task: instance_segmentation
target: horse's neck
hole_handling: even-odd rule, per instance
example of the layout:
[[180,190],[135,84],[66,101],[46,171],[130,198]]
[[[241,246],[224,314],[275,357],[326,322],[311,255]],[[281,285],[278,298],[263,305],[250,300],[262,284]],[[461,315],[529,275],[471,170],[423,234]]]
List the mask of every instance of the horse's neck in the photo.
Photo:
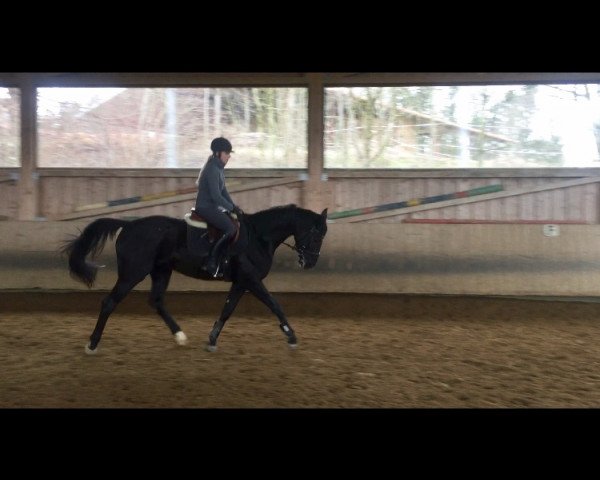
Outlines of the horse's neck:
[[269,237],[275,248],[276,248],[280,245],[289,237],[294,234],[294,227],[293,222],[290,222],[289,225],[280,225],[276,227],[269,233]]
[[294,234],[295,226],[295,215],[289,215],[284,222],[278,221],[269,222],[262,221],[257,233],[271,243],[275,249],[285,241],[289,237]]

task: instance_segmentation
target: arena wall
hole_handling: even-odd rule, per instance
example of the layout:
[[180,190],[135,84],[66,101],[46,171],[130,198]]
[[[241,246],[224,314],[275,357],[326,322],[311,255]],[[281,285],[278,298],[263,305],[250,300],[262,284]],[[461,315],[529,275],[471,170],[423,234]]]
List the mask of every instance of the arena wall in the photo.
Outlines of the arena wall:
[[[541,295],[598,296],[600,291],[600,225],[555,225],[556,236],[547,236],[549,230],[542,224],[523,225],[509,224],[369,224],[354,224],[330,224],[318,264],[313,270],[301,271],[298,266],[295,253],[283,245],[277,250],[273,268],[265,283],[272,292],[318,292],[501,295]],[[25,290],[38,289],[46,291],[87,290],[86,286],[70,278],[67,267],[67,259],[58,252],[61,241],[88,225],[89,219],[64,222],[0,222],[0,290]],[[93,290],[110,290],[116,279],[116,259],[113,242],[109,241],[97,262],[107,265],[99,273]],[[229,283],[196,280],[174,273],[169,290],[178,291],[227,291]],[[135,290],[149,290],[151,282],[147,278]]]

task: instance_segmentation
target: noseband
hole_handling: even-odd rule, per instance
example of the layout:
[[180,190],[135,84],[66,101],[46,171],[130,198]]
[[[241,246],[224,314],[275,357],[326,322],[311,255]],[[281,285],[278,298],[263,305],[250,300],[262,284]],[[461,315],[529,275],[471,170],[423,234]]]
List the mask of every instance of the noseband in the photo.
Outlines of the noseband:
[[318,231],[315,227],[312,227],[310,231],[305,234],[301,237],[300,242],[301,246],[299,247],[295,245],[293,246],[285,242],[283,242],[284,245],[297,252],[302,256],[305,254],[310,254],[316,256],[320,256],[320,252],[315,252],[307,250],[302,244],[304,244],[304,239],[308,236]]

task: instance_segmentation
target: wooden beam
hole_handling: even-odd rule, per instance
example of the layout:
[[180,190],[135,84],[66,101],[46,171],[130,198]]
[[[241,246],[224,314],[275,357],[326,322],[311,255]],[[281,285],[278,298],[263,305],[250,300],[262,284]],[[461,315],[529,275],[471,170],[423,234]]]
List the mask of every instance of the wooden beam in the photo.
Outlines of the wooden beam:
[[323,169],[324,157],[324,106],[325,98],[322,77],[318,74],[309,74],[308,119],[308,168],[309,180],[320,180]]
[[26,77],[21,83],[20,91],[21,95],[20,99],[21,119],[21,170],[18,184],[19,206],[17,215],[19,220],[34,220],[38,214],[38,189],[39,181],[36,173],[37,159],[37,150],[36,146],[37,138],[37,117],[36,106],[37,102],[35,86]]
[[330,223],[355,223],[380,218],[430,210],[490,200],[545,191],[582,185],[600,182],[600,176],[565,181],[547,185],[500,192],[459,199],[445,201],[405,208],[380,212],[359,216],[342,218],[330,221]]
[[[346,178],[369,178],[376,179],[399,178],[506,178],[574,177],[578,178],[596,176],[600,176],[600,168],[596,167],[576,168],[566,167],[558,168],[482,168],[416,169],[323,169],[329,179]],[[84,178],[114,177],[149,178],[197,178],[199,168],[179,169],[153,169],[149,168],[135,169],[81,168],[38,168],[37,172],[41,178],[69,177]],[[276,178],[289,177],[295,175],[306,174],[307,169],[239,169],[228,167],[227,179],[256,178]],[[0,171],[19,172],[16,168],[0,169]]]
[[49,73],[32,73],[26,74],[37,87],[120,87],[131,88],[142,87],[151,88],[204,87],[216,88],[223,87],[266,87],[305,86],[308,82],[305,73],[299,72],[270,73],[234,72],[169,72],[165,73],[155,72],[106,72],[98,73],[84,72],[80,73],[64,72],[53,72]]
[[[38,172],[41,178],[70,177],[84,178],[89,177],[95,178],[102,177],[115,178],[113,177],[132,178],[197,178],[200,167],[194,168],[178,168],[174,169],[152,168],[126,169],[112,168],[56,168],[39,168]],[[306,169],[297,168],[293,169],[244,169],[228,167],[227,178],[277,178],[288,177],[306,172]]]
[[600,168],[483,168],[479,169],[457,168],[450,169],[327,169],[326,172],[329,179],[348,178],[386,179],[391,178],[524,178],[529,177],[534,178],[575,177],[579,178],[600,176]]
[[389,73],[382,72],[372,73],[335,72],[322,74],[325,87],[334,86],[430,86],[469,85],[519,84],[580,83],[600,83],[600,72],[411,72]]
[[[73,212],[66,214],[57,215],[53,220],[70,220],[110,214],[155,206],[195,200],[197,193],[188,193],[159,199],[109,207],[105,207]],[[229,193],[233,193],[277,186],[293,183],[301,181],[299,177],[290,177],[280,179],[255,182],[232,187],[228,189]]]
[[[196,86],[200,87],[253,86],[305,86],[309,84],[309,77],[314,74],[303,72],[284,72],[278,73],[256,72],[105,72],[98,73],[86,72],[37,72],[29,73],[1,72],[0,82],[7,86],[21,87],[24,78],[29,79],[38,87],[183,87]],[[535,83],[539,84],[578,83],[600,83],[600,72],[374,72],[320,72],[324,86],[403,86],[436,85],[483,85]]]
[[308,105],[308,181],[304,186],[302,207],[316,211],[326,207],[329,202],[326,198],[324,182],[322,181],[324,162],[324,114],[325,94],[322,74],[312,73],[307,75],[309,80]]

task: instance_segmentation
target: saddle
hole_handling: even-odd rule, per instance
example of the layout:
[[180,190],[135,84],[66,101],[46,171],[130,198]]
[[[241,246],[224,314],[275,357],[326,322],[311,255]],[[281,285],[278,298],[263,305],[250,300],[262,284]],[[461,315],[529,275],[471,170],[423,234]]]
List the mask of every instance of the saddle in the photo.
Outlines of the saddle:
[[[190,275],[198,278],[206,278],[207,273],[202,270],[203,263],[208,256],[215,243],[222,235],[222,231],[207,222],[207,220],[196,213],[193,207],[190,212],[184,215],[184,219],[187,225],[187,255],[191,255],[187,261],[188,267],[191,266],[193,273]],[[229,279],[230,274],[229,257],[238,251],[242,251],[247,245],[247,241],[237,241],[240,237],[240,222],[235,214],[230,213],[229,217],[236,229],[234,237],[230,241],[226,249],[225,254],[221,256],[220,263],[220,279]]]
[[[207,230],[208,240],[211,244],[216,240],[221,237],[223,231],[208,223],[204,218],[197,214],[194,208],[192,208],[189,213],[186,214],[184,218],[188,226],[188,231],[190,227],[200,229]],[[231,246],[238,241],[240,233],[240,222],[235,213],[229,213],[228,216],[236,228],[236,232],[230,243]]]

